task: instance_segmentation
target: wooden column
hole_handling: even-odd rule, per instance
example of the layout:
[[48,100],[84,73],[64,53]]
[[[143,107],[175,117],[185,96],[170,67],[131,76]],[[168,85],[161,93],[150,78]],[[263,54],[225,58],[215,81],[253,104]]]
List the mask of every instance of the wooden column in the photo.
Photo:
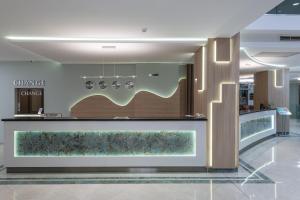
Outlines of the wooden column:
[[207,116],[207,77],[207,48],[208,47],[204,46],[200,48],[195,52],[194,63],[194,111],[194,115],[198,113]]
[[260,110],[260,104],[267,105],[269,104],[268,95],[268,71],[261,71],[263,72],[259,72],[255,73],[254,80],[254,109],[256,110]]
[[[254,99],[254,106],[256,110],[259,110],[261,104],[265,105],[269,105],[274,108],[279,107],[285,107],[289,108],[289,69],[272,69],[272,70],[260,72],[255,73]],[[277,132],[282,132],[283,130],[282,126],[284,125],[288,132],[289,129],[289,121],[287,118],[282,125],[281,118],[277,115]]]
[[207,45],[199,49],[195,55],[195,76],[198,80],[194,82],[198,88],[194,90],[195,92],[195,112],[206,114],[208,118],[207,130],[208,158],[207,167],[221,169],[232,169],[238,167],[239,123],[238,103],[239,71],[239,60],[240,38],[239,33],[231,38],[219,38],[209,39]]

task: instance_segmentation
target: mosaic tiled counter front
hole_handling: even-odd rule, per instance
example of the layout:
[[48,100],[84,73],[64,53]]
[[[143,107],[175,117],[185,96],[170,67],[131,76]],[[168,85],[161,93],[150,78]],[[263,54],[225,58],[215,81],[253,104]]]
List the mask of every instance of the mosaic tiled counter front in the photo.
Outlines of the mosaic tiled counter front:
[[276,110],[270,110],[266,111],[256,112],[240,115],[240,150],[266,137],[276,134]]
[[166,120],[150,121],[106,121],[75,121],[5,121],[5,144],[4,148],[5,158],[5,164],[8,168],[25,167],[204,167],[206,164],[206,120],[184,120],[170,121]]
[[15,142],[15,150],[14,148],[15,157],[37,156],[46,157],[51,157],[56,156],[61,157],[76,156],[80,157],[85,156],[148,156],[192,156],[196,155],[195,143],[196,131],[192,130],[154,131],[129,131],[59,131],[55,132],[32,131],[15,131],[14,134]]

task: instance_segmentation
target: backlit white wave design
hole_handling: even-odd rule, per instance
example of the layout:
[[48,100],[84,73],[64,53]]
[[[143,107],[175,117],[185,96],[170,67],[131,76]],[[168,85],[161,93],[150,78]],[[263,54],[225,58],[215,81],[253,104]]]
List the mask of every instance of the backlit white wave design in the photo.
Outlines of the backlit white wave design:
[[240,50],[242,50],[246,55],[249,59],[256,63],[267,66],[281,68],[287,67],[286,66],[285,64],[281,64],[267,63],[257,59],[257,58],[254,57],[250,55],[248,51],[243,47],[241,47]]
[[178,82],[177,87],[172,90],[171,91],[171,92],[165,94],[161,93],[158,92],[153,90],[147,89],[142,89],[135,91],[135,92],[128,100],[123,103],[117,101],[113,99],[107,95],[106,94],[102,94],[96,93],[90,94],[81,98],[74,103],[70,106],[69,110],[70,112],[72,108],[80,102],[85,99],[94,96],[101,96],[105,97],[115,104],[119,106],[127,106],[133,99],[138,93],[143,92],[148,92],[158,96],[162,98],[169,98],[173,96],[176,92],[180,84],[179,83],[183,80],[187,78],[185,77],[183,77],[178,80]]

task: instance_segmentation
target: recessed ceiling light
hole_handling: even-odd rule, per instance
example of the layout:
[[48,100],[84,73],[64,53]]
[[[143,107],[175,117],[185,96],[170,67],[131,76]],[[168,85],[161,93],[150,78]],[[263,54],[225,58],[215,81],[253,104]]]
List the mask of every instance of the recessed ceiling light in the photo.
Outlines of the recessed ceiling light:
[[300,4],[299,2],[296,2],[291,5],[295,6],[299,6]]
[[148,28],[144,27],[143,29],[142,27],[142,32],[145,33],[148,31]]
[[117,47],[115,46],[102,46],[103,49],[115,49]]

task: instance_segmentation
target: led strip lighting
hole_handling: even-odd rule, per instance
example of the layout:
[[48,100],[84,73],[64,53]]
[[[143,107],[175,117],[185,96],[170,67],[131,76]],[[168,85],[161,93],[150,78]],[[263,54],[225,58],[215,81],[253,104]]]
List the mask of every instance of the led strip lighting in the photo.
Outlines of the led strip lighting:
[[254,62],[262,65],[274,67],[283,68],[287,66],[283,64],[278,64],[268,63],[261,61],[250,55],[246,49],[242,47],[239,49],[242,50],[246,55],[246,56]]
[[234,82],[221,82],[219,86],[219,99],[215,100],[212,100],[209,104],[209,166],[212,167],[213,155],[213,140],[212,142],[213,130],[212,132],[213,125],[212,120],[213,122],[213,104],[221,104],[223,100],[223,85],[235,85],[237,91],[236,83]]
[[277,85],[277,70],[274,70],[274,87],[277,88],[283,88],[284,86],[284,76],[282,77],[283,81],[282,79],[282,85]]
[[51,41],[56,42],[60,41],[71,42],[92,42],[113,43],[130,43],[159,42],[206,42],[208,38],[189,38],[191,37],[183,38],[153,38],[86,38],[66,37],[48,37],[36,36],[38,37],[32,36],[20,36],[11,35],[4,37],[8,40],[17,41]]
[[202,84],[201,89],[198,90],[199,93],[204,91],[206,87],[205,83],[206,81],[205,77],[206,69],[205,70],[206,66],[206,58],[205,60],[206,56],[205,58],[206,54],[206,48],[204,45],[202,48]]

